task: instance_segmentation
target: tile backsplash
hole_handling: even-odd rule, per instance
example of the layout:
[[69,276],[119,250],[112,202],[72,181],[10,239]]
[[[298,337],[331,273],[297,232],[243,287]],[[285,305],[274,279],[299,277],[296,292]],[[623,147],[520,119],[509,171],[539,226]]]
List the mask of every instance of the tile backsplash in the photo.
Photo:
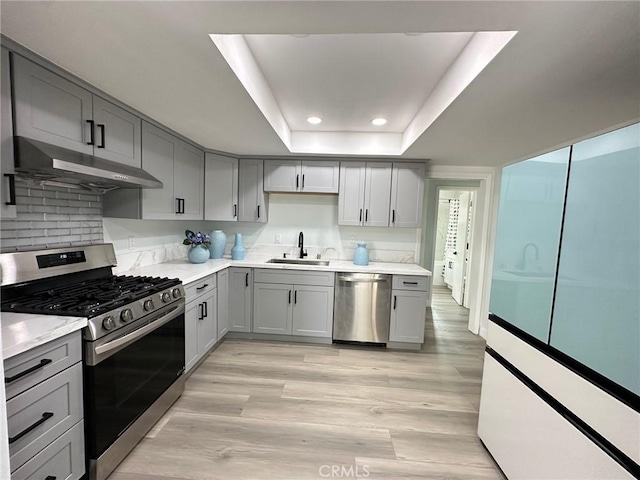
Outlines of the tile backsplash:
[[16,186],[17,219],[2,219],[0,223],[1,236],[0,248],[3,253],[13,251],[63,247],[92,244],[103,242],[102,210],[102,197],[89,191],[48,185],[43,186],[26,184],[17,179]]

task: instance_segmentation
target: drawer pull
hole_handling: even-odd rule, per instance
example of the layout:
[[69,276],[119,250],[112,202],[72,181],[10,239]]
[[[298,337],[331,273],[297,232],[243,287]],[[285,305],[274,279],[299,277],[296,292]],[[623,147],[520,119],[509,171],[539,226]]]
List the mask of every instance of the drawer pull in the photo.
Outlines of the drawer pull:
[[403,281],[403,284],[406,285],[418,285],[418,282],[409,282]]
[[39,364],[33,366],[26,370],[11,377],[5,377],[5,382],[6,384],[10,383],[38,370],[51,363],[52,363],[52,359],[42,359]]
[[47,420],[55,415],[51,412],[45,412],[40,419],[30,426],[24,430],[13,437],[9,437],[9,444],[12,444],[42,424]]
[[208,287],[208,283],[201,286],[202,287],[197,287],[196,290],[198,291],[203,289],[207,287]]
[[46,477],[45,480],[56,480],[57,477],[56,476],[52,476],[50,475]]

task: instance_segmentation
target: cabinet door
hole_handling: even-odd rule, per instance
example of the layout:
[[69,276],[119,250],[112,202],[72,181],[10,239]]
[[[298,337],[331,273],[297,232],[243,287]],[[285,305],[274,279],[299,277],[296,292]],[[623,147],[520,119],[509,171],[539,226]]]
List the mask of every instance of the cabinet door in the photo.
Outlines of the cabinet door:
[[393,227],[408,227],[417,228],[421,226],[422,220],[422,214],[424,183],[424,164],[398,163],[394,163],[392,171],[391,207],[390,224]]
[[0,182],[0,215],[2,219],[16,219],[16,205],[7,205],[7,202],[11,203],[15,203],[15,192],[10,189],[15,179],[14,174],[14,158],[13,135],[12,112],[10,76],[10,63],[8,50],[1,48],[0,87],[1,92],[0,109],[0,139],[1,143],[0,158],[1,175]]
[[310,286],[295,286],[294,293],[293,320],[293,335],[321,337],[332,338],[334,290],[332,287]]
[[389,226],[391,183],[392,163],[368,163],[366,169],[366,181],[364,209],[365,207],[364,225],[368,226],[385,227]]
[[217,331],[217,289],[213,289],[209,294],[203,296],[199,302],[202,306],[199,315],[197,341],[199,359],[211,349],[215,343]]
[[129,112],[99,97],[93,95],[93,118],[95,122],[95,143],[94,154],[100,157],[134,167],[140,168],[142,164],[141,157],[141,119]]
[[392,306],[390,324],[390,341],[413,343],[424,343],[424,338],[425,320],[427,297],[427,292],[409,291],[399,291],[393,290]]
[[163,183],[163,187],[159,189],[142,189],[142,219],[177,219],[177,203],[174,196],[174,161],[178,139],[166,132],[150,124],[143,122],[142,129],[142,168]]
[[276,160],[266,160],[264,163],[265,174],[264,175],[264,191],[271,192],[295,192],[301,190],[301,182],[300,161]]
[[280,334],[290,335],[292,332],[292,317],[293,285],[259,283],[254,284],[254,302],[255,310],[253,328],[253,333]]
[[355,226],[363,225],[364,213],[364,203],[366,172],[366,164],[363,162],[341,162],[340,167],[340,175],[339,182],[340,184],[338,202],[339,209],[338,216],[338,225]]
[[202,306],[200,301],[193,301],[187,305],[185,312],[185,371],[188,372],[197,363],[198,357],[198,328],[199,318],[201,314]]
[[233,267],[229,269],[229,314],[228,325],[229,331],[244,332],[251,332],[252,308],[252,292],[253,286],[252,270],[249,268],[241,268]]
[[13,84],[15,104],[15,135],[20,135],[88,154],[93,154],[93,145],[86,144],[90,141],[90,127],[88,121],[92,119],[92,93],[63,78],[17,55],[13,55]]
[[204,152],[193,146],[181,140],[177,140],[176,154],[174,164],[174,197],[182,200],[182,213],[177,214],[176,218],[183,220],[203,220],[204,194]]
[[335,161],[302,161],[301,168],[300,191],[310,193],[338,193],[339,181],[339,162]]
[[239,209],[238,220],[250,222],[267,223],[267,218],[265,196],[263,184],[263,160],[253,160],[243,159],[239,161]]
[[206,153],[205,157],[204,220],[236,221],[238,217],[238,159],[211,153]]
[[218,292],[217,303],[217,341],[220,341],[228,331],[229,298],[228,299],[229,287],[229,270],[226,269],[217,273],[217,288]]

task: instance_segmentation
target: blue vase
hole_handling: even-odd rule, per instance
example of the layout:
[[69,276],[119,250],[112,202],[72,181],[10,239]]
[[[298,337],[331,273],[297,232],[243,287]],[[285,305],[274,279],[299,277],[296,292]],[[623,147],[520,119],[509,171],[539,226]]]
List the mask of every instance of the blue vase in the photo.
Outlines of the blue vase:
[[358,243],[354,254],[353,263],[356,265],[364,266],[368,265],[369,261],[369,256],[368,251],[366,247],[366,243]]
[[209,248],[210,255],[209,258],[214,259],[220,259],[223,257],[226,246],[227,238],[222,230],[215,230],[210,233],[211,241]]
[[209,258],[209,249],[202,245],[197,245],[191,247],[188,252],[188,258],[191,263],[198,264],[205,263]]
[[242,260],[245,258],[246,250],[243,244],[242,238],[242,234],[237,233],[235,236],[235,241],[234,245],[231,250],[231,254],[232,260]]

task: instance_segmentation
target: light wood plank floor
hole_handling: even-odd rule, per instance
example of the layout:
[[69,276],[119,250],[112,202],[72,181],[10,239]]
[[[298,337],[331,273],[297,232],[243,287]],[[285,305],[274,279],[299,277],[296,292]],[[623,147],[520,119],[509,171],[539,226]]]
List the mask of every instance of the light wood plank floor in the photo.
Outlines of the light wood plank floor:
[[110,480],[226,479],[241,480],[283,479],[290,480],[333,478],[406,479],[503,479],[476,436],[484,341],[467,330],[467,310],[456,305],[446,288],[435,287],[432,308],[427,310],[426,341],[421,352],[388,351],[373,348],[227,340],[187,379],[185,393],[111,476]]

